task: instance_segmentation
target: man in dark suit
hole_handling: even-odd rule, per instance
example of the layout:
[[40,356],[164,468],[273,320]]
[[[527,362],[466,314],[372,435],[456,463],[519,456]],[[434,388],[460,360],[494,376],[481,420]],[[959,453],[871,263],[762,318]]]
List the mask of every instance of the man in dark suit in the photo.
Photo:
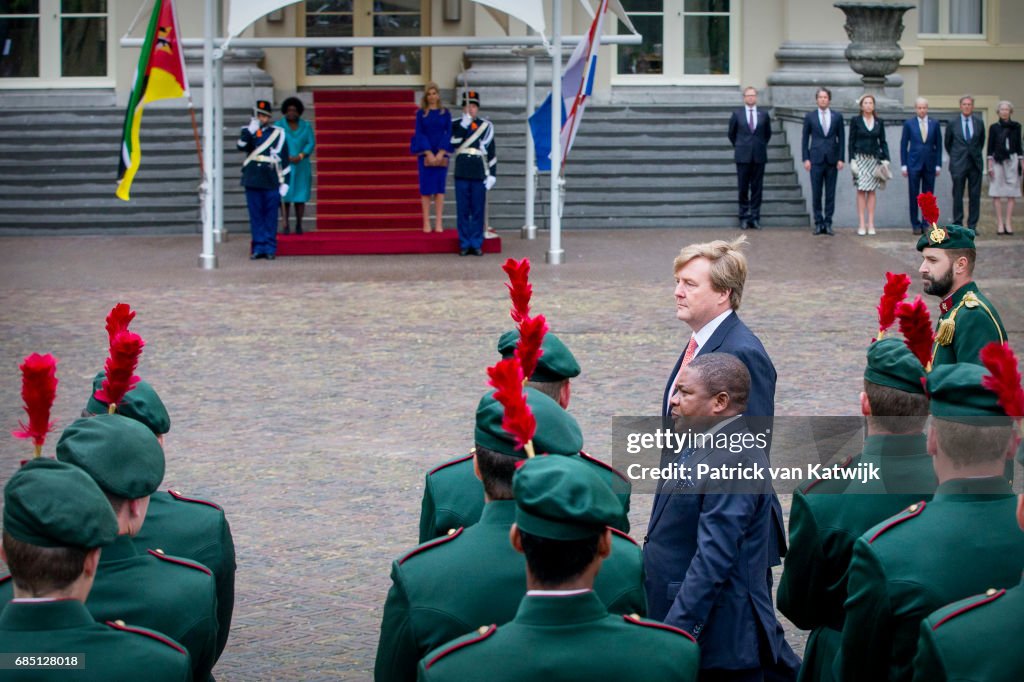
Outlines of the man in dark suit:
[[683,448],[673,461],[689,470],[679,478],[664,480],[655,499],[644,549],[645,583],[651,617],[693,633],[701,649],[701,681],[761,682],[767,669],[780,665],[788,649],[774,611],[770,589],[763,577],[775,559],[771,482],[767,475],[759,480],[721,481],[699,471],[706,466],[767,470],[768,460],[764,450],[756,444],[733,452],[720,441],[753,443],[763,431],[752,433],[742,416],[750,389],[750,375],[741,360],[727,353],[707,353],[698,357],[681,370],[671,402],[677,433],[692,435],[691,447]]
[[[965,226],[976,232],[980,211],[981,180],[984,169],[985,130],[983,119],[974,113],[974,96],[966,95],[960,98],[960,115],[948,122],[945,134],[945,149],[949,157],[949,168],[953,184],[953,224]],[[966,224],[964,220],[964,208],[963,195],[966,183],[968,191],[969,213]]]
[[933,192],[935,179],[940,174],[942,159],[942,146],[940,140],[940,127],[937,121],[928,117],[928,101],[924,98],[918,97],[915,103],[916,116],[904,122],[900,147],[902,175],[908,178],[908,189],[910,218],[914,234],[923,234],[926,226],[920,217],[917,199],[919,193]]
[[767,148],[772,132],[768,113],[757,109],[757,89],[748,86],[743,92],[744,106],[733,112],[729,122],[728,137],[734,148],[734,156],[737,168],[739,213],[740,229],[760,229],[760,213],[764,172],[767,159]]
[[[844,124],[842,114],[830,110],[831,92],[826,88],[819,88],[816,93],[817,110],[805,114],[802,136],[802,156],[805,170],[810,171],[815,228],[814,235],[823,234],[833,235],[832,223],[835,201],[835,188],[838,171],[844,167]],[[821,197],[823,188],[825,197],[823,209]]]

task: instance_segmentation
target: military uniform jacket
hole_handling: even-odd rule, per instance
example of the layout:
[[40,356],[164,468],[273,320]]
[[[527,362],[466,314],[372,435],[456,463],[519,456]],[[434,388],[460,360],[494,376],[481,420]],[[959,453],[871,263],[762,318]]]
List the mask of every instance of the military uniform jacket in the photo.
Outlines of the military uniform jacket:
[[133,539],[138,550],[162,550],[165,554],[187,558],[204,565],[212,571],[216,586],[218,635],[216,652],[217,658],[223,652],[229,634],[233,610],[236,561],[232,534],[224,513],[220,507],[213,503],[185,496],[176,490],[155,492],[151,497],[143,528]]
[[[236,147],[247,155],[242,170],[241,185],[249,189],[277,189],[280,184],[287,183],[286,177],[289,172],[289,152],[283,129],[270,125],[261,127],[255,134],[243,127]],[[262,148],[258,155],[253,153]]]
[[936,609],[992,587],[1000,588],[1014,585],[1020,580],[1020,570],[1024,563],[1024,534],[1015,522],[1016,499],[1006,479],[1000,476],[974,479],[958,479],[939,484],[932,502],[915,504],[902,513],[870,529],[856,541],[850,569],[841,651],[836,663],[842,682],[910,681],[921,622]]
[[1024,630],[1024,584],[1008,590],[991,588],[984,593],[952,604],[935,612],[922,623],[917,654],[914,660],[914,682],[1018,682],[1024,674],[1024,649],[1019,646],[1020,633]]
[[[426,473],[419,528],[419,542],[423,543],[437,537],[444,537],[450,530],[471,526],[478,521],[484,506],[484,495],[482,482],[476,477],[473,466],[473,455],[470,454],[450,461]],[[623,514],[612,527],[627,534],[630,528],[628,514],[630,507],[631,483],[626,477],[610,466],[584,453],[580,453],[579,457],[593,466],[601,478],[610,485],[623,505]]]
[[[487,119],[475,118],[466,129],[459,120],[453,120],[452,129],[451,144],[455,150],[454,178],[462,180],[484,180],[489,176],[497,176],[497,162],[493,124]],[[463,147],[465,142],[473,140]]]
[[695,682],[698,676],[699,650],[690,634],[662,624],[635,617],[610,614],[593,591],[578,594],[525,596],[519,606],[513,621],[505,625],[486,626],[427,654],[418,664],[420,682],[460,682],[483,679],[493,682],[553,681],[562,682],[620,682],[630,680],[648,680],[660,682]]
[[932,368],[945,364],[965,362],[981,364],[979,357],[981,349],[990,342],[1002,342],[1007,340],[1006,331],[996,310],[989,300],[980,293],[975,282],[969,282],[940,303],[941,315],[939,319],[932,355]]
[[[416,664],[427,652],[452,639],[484,625],[506,623],[514,617],[518,605],[526,591],[526,559],[511,546],[508,534],[515,517],[515,501],[504,500],[487,503],[479,523],[423,545],[392,564],[392,584],[385,604],[375,668],[375,681],[392,682],[416,679]],[[641,552],[631,539],[613,533],[612,553],[603,563],[595,584],[595,591],[611,613],[646,613]]]
[[927,453],[925,435],[872,435],[865,440],[863,452],[844,465],[874,464],[880,468],[881,480],[862,483],[843,480],[818,480],[803,484],[794,492],[790,515],[789,549],[777,595],[777,608],[799,628],[811,631],[805,650],[799,680],[821,682],[833,680],[833,663],[839,649],[844,617],[843,606],[847,596],[847,579],[855,541],[866,531],[916,502],[930,499],[937,484],[931,458]]
[[7,670],[0,672],[0,678],[30,682],[47,680],[85,680],[91,682],[105,682],[144,678],[149,682],[182,682],[192,679],[188,653],[179,644],[157,632],[119,623],[97,623],[82,603],[72,598],[45,602],[9,602],[0,613],[0,652],[35,655],[44,654],[84,654],[84,670]]

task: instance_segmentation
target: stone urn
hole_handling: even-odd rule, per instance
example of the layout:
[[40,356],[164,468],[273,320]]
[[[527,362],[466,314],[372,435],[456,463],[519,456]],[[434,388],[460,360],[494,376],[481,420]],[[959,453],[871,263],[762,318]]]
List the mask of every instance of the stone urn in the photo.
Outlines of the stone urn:
[[845,30],[851,41],[844,53],[853,71],[861,75],[866,92],[875,95],[876,100],[885,99],[885,78],[897,70],[904,53],[898,44],[904,29],[903,14],[916,6],[910,3],[854,2],[837,2],[833,5],[844,12],[846,16]]

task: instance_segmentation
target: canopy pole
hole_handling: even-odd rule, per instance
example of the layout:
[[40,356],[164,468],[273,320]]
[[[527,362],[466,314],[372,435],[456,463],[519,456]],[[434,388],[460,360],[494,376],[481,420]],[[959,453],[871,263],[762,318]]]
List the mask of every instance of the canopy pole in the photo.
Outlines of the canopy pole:
[[550,206],[550,242],[547,254],[547,262],[552,265],[563,264],[564,252],[561,245],[561,220],[560,201],[561,179],[560,170],[562,165],[560,137],[562,122],[562,110],[563,106],[561,74],[562,64],[562,7],[561,0],[552,0],[552,86],[551,93],[552,107],[551,139]]
[[[532,52],[528,52],[526,60],[526,137],[525,182],[525,218],[521,233],[523,239],[532,240],[536,238],[537,229],[535,217],[535,204],[537,184],[537,174],[534,141],[529,121],[535,110],[536,106],[535,70],[536,58]],[[533,33],[532,29],[527,28],[528,35]]]
[[205,13],[203,51],[203,79],[204,89],[203,93],[204,173],[205,177],[201,192],[203,199],[201,203],[203,226],[202,252],[199,257],[198,266],[205,270],[217,269],[218,265],[214,247],[213,224],[214,215],[211,183],[213,167],[214,131],[213,101],[215,97],[213,90],[213,53],[214,31],[214,0],[205,0]]
[[[224,227],[224,71],[224,51],[219,49],[214,52],[215,65],[214,70],[214,142],[213,169],[214,203],[213,234],[215,243],[219,244],[228,241],[228,234]],[[218,11],[217,22],[217,34],[221,32],[222,19]]]

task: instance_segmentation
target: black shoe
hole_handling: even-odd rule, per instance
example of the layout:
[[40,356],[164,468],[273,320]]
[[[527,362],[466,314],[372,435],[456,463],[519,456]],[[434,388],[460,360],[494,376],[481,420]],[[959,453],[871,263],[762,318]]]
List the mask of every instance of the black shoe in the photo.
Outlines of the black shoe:
[[816,225],[813,234],[816,235],[824,234],[825,230],[823,225],[819,224],[820,225]]
[[481,248],[474,248],[470,250],[470,253],[472,253],[472,255],[479,256],[483,256],[483,252]]
[[291,231],[290,226],[286,225],[281,233],[287,235],[291,233]]
[[256,260],[261,258],[262,256],[259,254],[250,254],[249,259],[250,260]]
[[829,236],[834,236],[833,228],[832,228],[831,224],[826,224],[824,228],[824,233],[828,235]]
[[275,260],[275,257],[277,257],[273,254],[266,254],[264,257],[265,259],[270,260]]
[[296,226],[295,234],[298,235],[299,235],[303,234],[303,230],[301,226]]
[[913,229],[913,234],[916,235],[921,235],[925,232],[923,227],[915,226]]
[[747,222],[747,228],[755,230],[760,230],[761,226],[758,219],[753,219]]
[[469,255],[470,251],[471,250],[467,248],[464,248],[460,249],[459,254],[461,256],[465,256]]

